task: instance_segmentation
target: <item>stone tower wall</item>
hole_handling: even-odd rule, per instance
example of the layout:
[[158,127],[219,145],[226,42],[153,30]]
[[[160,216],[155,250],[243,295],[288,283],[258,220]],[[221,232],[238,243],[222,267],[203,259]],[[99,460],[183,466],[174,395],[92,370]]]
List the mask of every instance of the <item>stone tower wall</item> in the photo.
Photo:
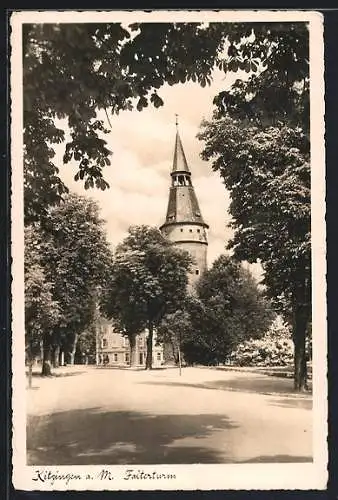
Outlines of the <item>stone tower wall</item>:
[[169,225],[162,229],[163,231],[170,241],[174,243],[178,247],[190,253],[194,261],[189,278],[190,284],[194,284],[207,268],[207,236],[205,227],[194,223],[188,224],[178,224]]
[[197,242],[181,242],[177,241],[179,242],[175,242],[175,246],[189,252],[192,257],[194,261],[191,273],[189,273],[189,284],[193,285],[206,270],[207,268],[207,245]]

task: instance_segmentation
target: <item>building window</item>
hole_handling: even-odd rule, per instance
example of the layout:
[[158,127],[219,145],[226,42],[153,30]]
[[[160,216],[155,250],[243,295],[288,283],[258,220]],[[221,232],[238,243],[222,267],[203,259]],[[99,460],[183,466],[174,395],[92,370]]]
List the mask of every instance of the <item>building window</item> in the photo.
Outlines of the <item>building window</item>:
[[129,353],[126,352],[125,355],[125,362],[128,363],[129,363]]
[[105,337],[102,341],[102,346],[103,348],[107,347],[108,343],[107,339]]
[[114,362],[117,362],[118,360],[118,354],[116,353],[114,353]]
[[181,228],[180,231],[183,232],[183,228]]
[[197,229],[197,233],[200,233],[200,229]]
[[199,271],[200,270],[196,269],[195,274],[198,275],[199,275]]
[[189,232],[192,233],[192,229],[189,229]]
[[161,354],[159,351],[157,354],[157,360],[160,361],[161,361]]

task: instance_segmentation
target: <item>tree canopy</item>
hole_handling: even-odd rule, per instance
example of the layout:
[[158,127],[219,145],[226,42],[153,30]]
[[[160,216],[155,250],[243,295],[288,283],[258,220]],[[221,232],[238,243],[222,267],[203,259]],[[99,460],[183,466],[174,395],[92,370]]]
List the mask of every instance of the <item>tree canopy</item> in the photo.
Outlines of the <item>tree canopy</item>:
[[[165,82],[171,85],[192,81],[204,86],[211,83],[214,68],[218,68],[225,73],[241,71],[256,73],[264,67],[270,76],[270,95],[278,95],[279,110],[288,116],[290,109],[286,107],[288,95],[294,91],[292,85],[295,81],[305,82],[303,86],[307,90],[307,61],[306,28],[304,23],[138,23],[126,26],[116,23],[100,23],[24,24],[23,31],[24,143],[25,147],[25,213],[27,221],[39,218],[45,212],[47,205],[57,203],[68,190],[59,176],[59,166],[54,163],[55,144],[65,143],[63,162],[77,165],[76,179],[84,182],[85,188],[107,189],[108,185],[104,178],[104,170],[110,163],[110,155],[104,135],[109,132],[109,114],[135,108],[140,111],[150,104],[159,108],[163,103],[159,90]],[[57,126],[56,119],[66,120],[71,136],[66,138],[64,129]],[[251,102],[251,112],[258,118],[260,104],[257,98],[254,107]],[[232,106],[236,106],[241,93],[238,85],[238,94],[233,96]],[[286,88],[280,84],[289,81],[287,96],[281,97]],[[106,124],[99,116],[100,109],[107,114]],[[259,78],[251,80],[253,89],[259,87]]]
[[183,347],[186,357],[192,361],[211,363],[219,362],[224,363],[232,350],[241,342],[247,339],[259,338],[266,332],[274,315],[269,302],[264,296],[250,272],[232,258],[222,254],[199,280],[196,289],[196,296],[187,303],[192,327],[190,336],[185,336]]
[[191,264],[191,258],[188,253],[173,246],[161,233],[158,229],[147,226],[131,226],[127,238],[117,247],[106,301],[106,311],[113,321],[117,320],[124,331],[132,341],[136,334],[148,327],[146,368],[152,368],[152,348],[154,328],[158,325],[165,314],[173,311],[186,295],[188,280],[187,274]]
[[36,354],[40,353],[41,347],[47,338],[51,337],[53,328],[60,319],[60,311],[58,302],[53,298],[52,289],[52,282],[47,280],[45,271],[41,261],[40,248],[41,235],[37,232],[35,228],[30,227],[25,229],[25,256],[24,260],[25,278],[25,324],[27,352],[30,363]]

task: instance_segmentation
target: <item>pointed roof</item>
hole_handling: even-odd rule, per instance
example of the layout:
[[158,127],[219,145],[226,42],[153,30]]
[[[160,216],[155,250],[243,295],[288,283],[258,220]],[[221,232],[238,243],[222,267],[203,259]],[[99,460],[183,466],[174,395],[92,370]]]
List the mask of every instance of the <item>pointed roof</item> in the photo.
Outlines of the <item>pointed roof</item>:
[[188,166],[186,158],[183,147],[178,130],[177,128],[177,130],[175,144],[174,155],[172,172],[179,172],[177,171],[186,172],[190,172]]
[[202,217],[198,202],[191,178],[191,173],[188,166],[178,129],[177,116],[176,114],[176,129],[177,127],[174,155],[172,173],[171,171],[172,184],[170,188],[166,219],[160,230],[167,225],[179,223],[187,224],[190,223],[198,224],[207,228],[208,226]]

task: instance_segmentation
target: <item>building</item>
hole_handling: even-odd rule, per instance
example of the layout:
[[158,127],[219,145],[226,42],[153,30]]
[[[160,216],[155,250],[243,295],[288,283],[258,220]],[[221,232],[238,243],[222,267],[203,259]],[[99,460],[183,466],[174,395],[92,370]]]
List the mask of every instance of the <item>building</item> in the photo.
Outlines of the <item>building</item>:
[[[187,251],[192,255],[194,263],[189,278],[189,284],[191,292],[199,277],[207,268],[207,250],[208,246],[207,233],[208,226],[203,219],[193,185],[191,173],[189,169],[176,121],[176,136],[172,171],[170,172],[171,182],[167,212],[164,224],[160,228],[161,232],[174,244]],[[120,334],[115,332],[111,324],[103,322],[100,328],[100,332],[97,344],[97,365],[126,366],[130,363],[130,352],[128,339]],[[146,346],[147,330],[137,337],[137,360],[139,366],[144,366],[146,358]],[[165,363],[163,346],[156,345],[156,333],[153,344],[153,366],[160,366]]]
[[[130,350],[128,338],[114,331],[112,324],[106,320],[102,319],[99,328],[97,342],[97,358],[96,363],[101,366],[117,366],[115,367],[128,366],[130,363]],[[136,344],[136,358],[138,366],[145,366],[146,356],[147,351],[146,346],[147,329],[137,337]],[[154,336],[153,349],[153,366],[158,367],[162,365],[164,361],[163,356],[163,350],[162,346],[156,344],[156,336]]]
[[194,265],[189,277],[189,283],[191,290],[199,277],[207,268],[207,250],[208,246],[207,233],[208,226],[203,219],[192,182],[192,177],[188,165],[182,144],[178,129],[178,125],[176,120],[176,136],[173,165],[171,173],[171,186],[169,192],[169,199],[165,223],[159,228],[164,235],[177,246],[189,252],[194,260]]

